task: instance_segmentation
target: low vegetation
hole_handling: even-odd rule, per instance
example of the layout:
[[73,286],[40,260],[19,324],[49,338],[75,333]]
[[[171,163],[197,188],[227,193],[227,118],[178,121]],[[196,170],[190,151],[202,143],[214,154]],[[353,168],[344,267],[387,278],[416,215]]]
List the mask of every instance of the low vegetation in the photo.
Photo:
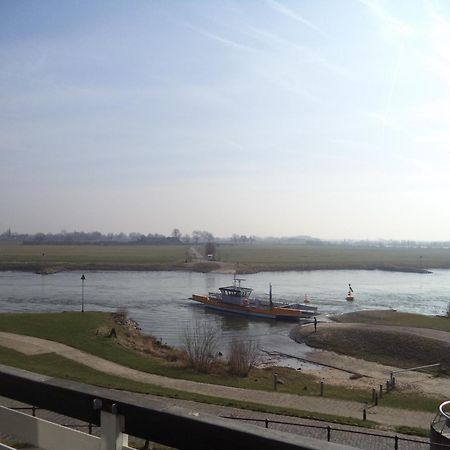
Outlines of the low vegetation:
[[[323,349],[382,364],[405,368],[441,363],[439,374],[446,375],[450,372],[450,341],[434,339],[405,332],[397,327],[424,328],[450,332],[450,319],[446,317],[436,317],[385,310],[386,311],[361,311],[335,316],[334,320],[343,323],[352,323],[352,327],[320,327],[317,333],[305,333],[301,326],[292,330],[291,336],[298,341],[303,341],[309,346]],[[370,328],[364,324],[371,324]],[[376,327],[380,324],[384,327]]]
[[182,245],[29,245],[9,244],[1,243],[0,248],[0,270],[16,270],[40,272],[48,273],[67,270],[165,270],[182,268],[186,257],[186,247]]
[[322,329],[317,333],[310,334],[306,339],[307,345],[328,350],[358,358],[376,362],[382,364],[405,368],[438,363],[442,364],[443,370],[448,370],[450,366],[450,344],[409,334],[392,331],[374,331],[362,328],[342,329]]
[[257,244],[258,245],[224,245],[217,247],[216,258],[220,261],[237,264],[238,272],[245,272],[273,270],[305,270],[328,269],[361,269],[370,270],[375,269],[397,271],[421,271],[428,268],[450,268],[450,249],[370,247],[337,246],[329,245],[325,246],[317,245]]
[[391,310],[368,310],[366,311],[360,311],[339,315],[333,316],[332,320],[343,323],[368,323],[376,325],[386,325],[410,327],[425,328],[433,329],[450,332],[450,319],[446,317],[429,316],[417,314],[399,312]]
[[[192,368],[181,356],[182,352],[176,349],[166,348],[155,340],[150,343],[148,338],[143,339],[150,346],[146,352],[138,351],[142,344],[132,336],[136,333],[129,328],[117,324],[111,314],[96,312],[80,313],[38,314],[0,314],[0,330],[35,336],[60,342],[128,367],[147,372],[175,378],[180,378],[212,384],[224,385],[246,389],[273,390],[274,376],[275,370],[281,383],[278,387],[278,392],[313,396],[320,395],[320,384],[314,377],[288,368],[250,368],[247,377],[231,375],[226,364],[216,364],[212,373],[201,373]],[[1,349],[0,356],[1,363],[55,376],[104,386],[183,398],[180,393],[154,386],[139,387],[136,382],[125,380],[120,383],[112,376],[98,372],[76,363],[51,354],[32,356],[26,356],[8,349]],[[435,411],[439,401],[416,396],[412,402],[409,396],[399,393],[389,399],[390,406]],[[327,397],[350,400],[369,404],[371,397],[371,392],[361,389],[355,389],[329,385],[325,391]],[[116,337],[111,336],[112,327],[116,332]],[[237,402],[230,402],[228,406],[233,406]],[[192,394],[187,394],[193,400]]]
[[[245,244],[223,244],[215,246],[214,257],[217,262],[193,261],[190,252],[191,244],[167,245],[53,245],[44,244],[29,245],[0,242],[0,270],[22,270],[49,273],[64,270],[186,270],[208,271],[220,269],[221,265],[234,268],[241,273],[274,270],[358,269],[422,272],[426,269],[441,268],[450,268],[450,248],[405,248],[299,244],[269,244],[265,243]],[[197,246],[198,253],[204,253],[205,247]]]

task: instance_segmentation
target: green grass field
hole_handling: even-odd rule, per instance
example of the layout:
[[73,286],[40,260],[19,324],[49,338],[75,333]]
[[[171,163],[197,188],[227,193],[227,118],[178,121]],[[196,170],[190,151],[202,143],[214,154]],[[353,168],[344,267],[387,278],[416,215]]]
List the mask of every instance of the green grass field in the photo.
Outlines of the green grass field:
[[174,245],[150,246],[113,245],[109,246],[101,245],[36,245],[0,244],[0,269],[25,270],[39,270],[43,268],[49,268],[55,270],[87,269],[118,270],[122,269],[131,270],[160,270],[181,267],[185,260],[187,247]]
[[[193,264],[185,263],[190,246],[144,245],[23,245],[2,243],[0,247],[0,270],[56,271],[65,270],[167,270],[179,269],[207,271],[219,268],[219,263],[226,263],[233,266],[239,273],[276,270],[358,269],[371,269],[413,271],[437,268],[450,268],[450,249],[375,248],[359,247],[265,244],[243,245],[218,245],[216,255],[217,263],[198,262]],[[204,253],[204,246],[197,246],[197,250]]]
[[285,245],[223,245],[218,247],[218,259],[225,262],[236,263],[242,271],[247,267],[257,270],[303,270],[326,269],[373,269],[396,270],[418,270],[430,268],[450,268],[450,249],[371,248],[357,247],[329,246]]

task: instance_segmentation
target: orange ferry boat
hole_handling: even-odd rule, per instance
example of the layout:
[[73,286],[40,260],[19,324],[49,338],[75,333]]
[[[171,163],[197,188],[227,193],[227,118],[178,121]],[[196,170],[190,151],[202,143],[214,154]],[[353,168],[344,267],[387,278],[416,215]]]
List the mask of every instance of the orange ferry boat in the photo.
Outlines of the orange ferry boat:
[[235,313],[253,317],[284,320],[297,321],[302,318],[307,316],[302,310],[285,306],[274,305],[270,289],[270,296],[269,303],[250,300],[250,294],[254,291],[250,288],[240,286],[242,279],[235,279],[233,285],[219,288],[220,292],[204,295],[192,294],[192,300],[202,303],[208,308],[224,312]]

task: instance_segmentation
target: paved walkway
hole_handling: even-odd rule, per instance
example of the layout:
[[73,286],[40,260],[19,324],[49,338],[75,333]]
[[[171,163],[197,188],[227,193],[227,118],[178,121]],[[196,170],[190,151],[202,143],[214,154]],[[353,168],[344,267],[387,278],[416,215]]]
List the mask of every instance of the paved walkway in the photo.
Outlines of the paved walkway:
[[[307,411],[361,419],[366,405],[355,402],[320,397],[302,396],[273,392],[244,389],[225,386],[194,382],[189,380],[175,379],[138,371],[103,359],[59,343],[33,337],[0,332],[0,346],[9,347],[26,354],[33,354],[54,353],[85,365],[99,371],[125,378],[169,388],[211,396]],[[367,418],[384,426],[406,426],[423,428],[427,429],[435,414],[430,413],[378,406],[367,409]]]

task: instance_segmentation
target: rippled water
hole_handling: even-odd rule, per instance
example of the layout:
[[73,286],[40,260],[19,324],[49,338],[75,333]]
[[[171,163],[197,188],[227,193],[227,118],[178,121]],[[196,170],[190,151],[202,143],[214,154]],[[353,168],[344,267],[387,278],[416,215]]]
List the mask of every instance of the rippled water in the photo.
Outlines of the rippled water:
[[[285,351],[286,337],[292,324],[261,319],[250,319],[205,310],[203,306],[188,300],[192,293],[206,293],[232,283],[232,276],[223,274],[204,274],[185,272],[86,272],[85,291],[85,310],[114,311],[118,308],[126,308],[132,318],[138,321],[144,332],[153,334],[171,345],[180,345],[185,328],[197,320],[214,324],[220,330],[222,342],[226,343],[233,337],[254,337],[265,343],[270,343],[272,348],[283,347]],[[245,275],[245,285],[254,288],[258,295],[267,294],[269,282],[273,284],[274,299],[284,299],[290,302],[302,301],[306,293],[312,304],[318,306],[320,314],[348,312],[363,309],[396,309],[402,311],[433,315],[445,313],[450,299],[450,270],[437,270],[432,274],[418,274],[372,271],[322,271],[300,272],[273,272]],[[0,272],[0,312],[76,311],[81,309],[81,289],[80,272],[65,272],[47,276],[18,272]],[[353,303],[344,301],[349,281],[354,289],[355,299]]]

